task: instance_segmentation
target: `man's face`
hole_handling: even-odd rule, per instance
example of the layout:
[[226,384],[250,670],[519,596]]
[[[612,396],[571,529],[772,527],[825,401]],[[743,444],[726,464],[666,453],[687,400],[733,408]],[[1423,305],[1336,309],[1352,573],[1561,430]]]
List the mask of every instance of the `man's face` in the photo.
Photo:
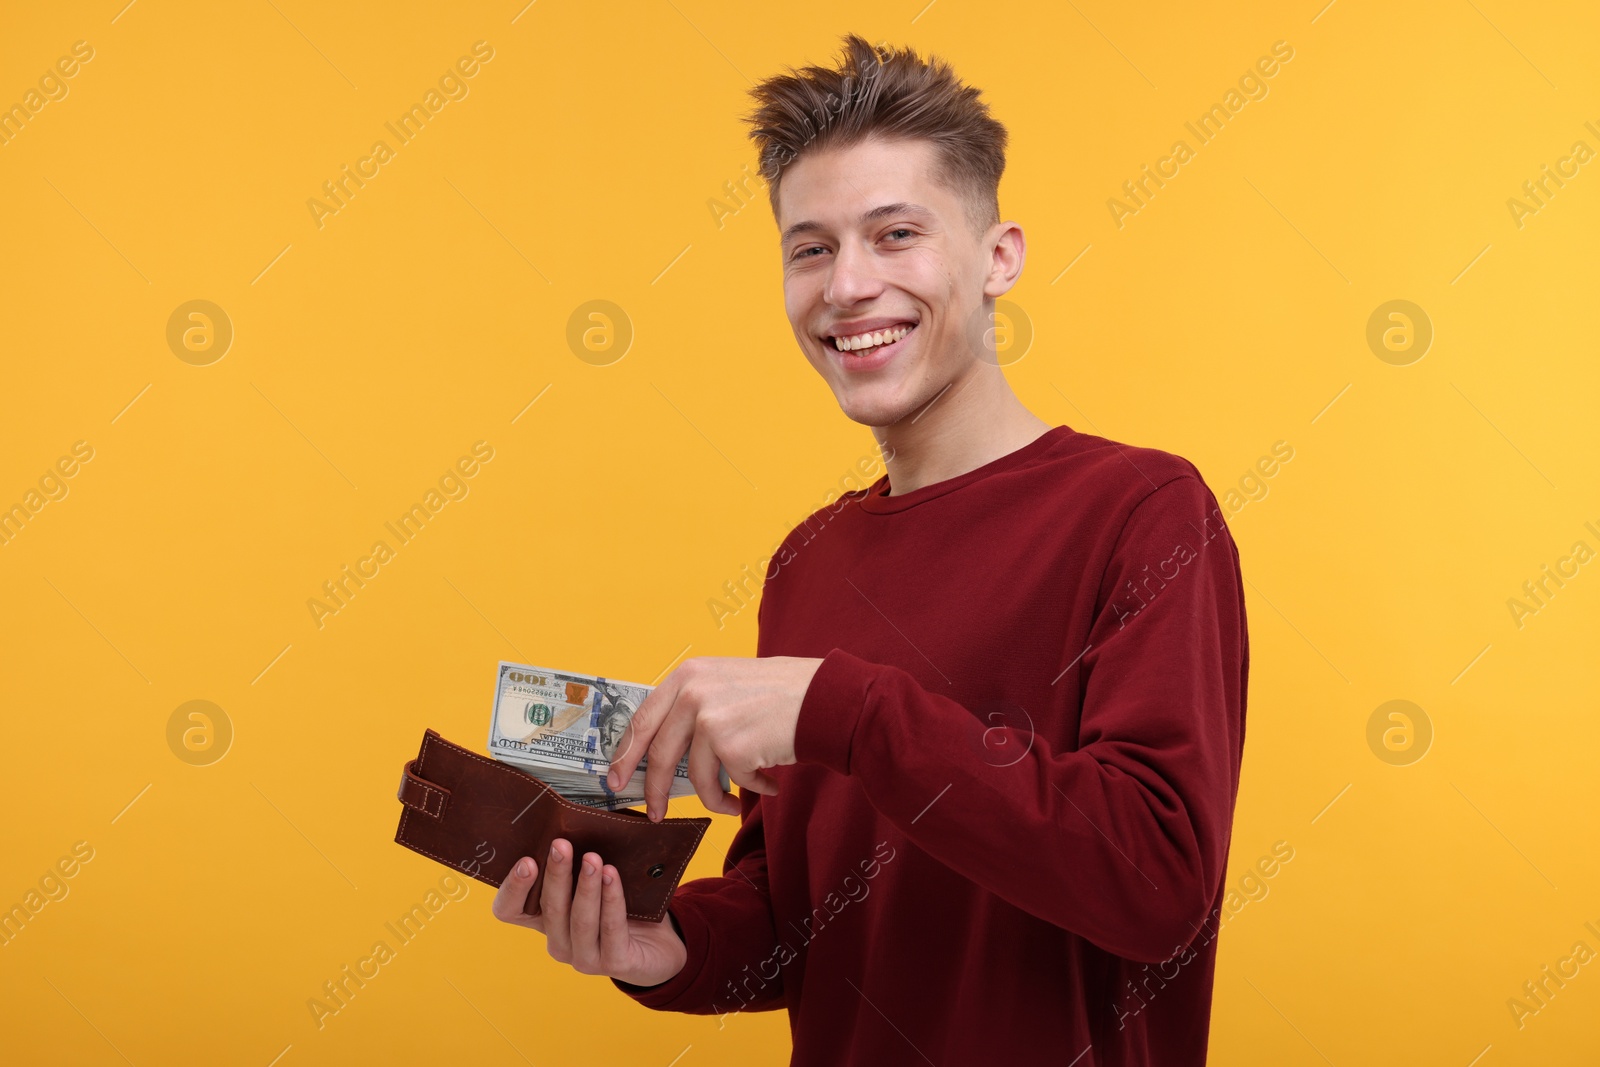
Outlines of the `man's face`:
[[[957,193],[935,182],[936,148],[931,142],[871,139],[847,148],[831,148],[803,156],[786,170],[779,188],[778,221],[782,242],[786,312],[801,349],[832,390],[842,410],[852,421],[885,428],[908,418],[982,365],[971,325],[983,306],[985,285],[993,267],[993,227],[982,236],[972,233],[965,203]],[[853,352],[839,351],[835,337],[911,329],[900,341]],[[801,223],[815,224],[791,233]]]

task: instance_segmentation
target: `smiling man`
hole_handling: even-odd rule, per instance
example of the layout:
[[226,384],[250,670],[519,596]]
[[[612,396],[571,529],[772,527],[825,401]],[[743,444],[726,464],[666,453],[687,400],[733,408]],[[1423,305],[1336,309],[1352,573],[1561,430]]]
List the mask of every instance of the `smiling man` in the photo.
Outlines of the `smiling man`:
[[[887,474],[794,530],[776,555],[760,604],[757,658],[691,658],[658,685],[628,727],[611,773],[624,781],[647,754],[648,814],[662,818],[669,775],[683,753],[704,804],[742,818],[719,876],[682,884],[663,923],[630,921],[615,868],[558,840],[549,856],[521,858],[495,900],[497,917],[544,932],[550,955],[586,974],[601,974],[648,1008],[706,1014],[787,1009],[797,1065],[935,1064],[1194,1065],[1205,1063],[1217,931],[1244,735],[1248,647],[1238,554],[1213,495],[1187,459],[1047,424],[1025,408],[1004,378],[984,326],[1025,265],[1023,230],[997,211],[1007,132],[945,64],[850,37],[837,70],[812,66],[759,84],[751,122],[780,235],[786,310],[800,348],[851,420],[869,426],[887,457]],[[549,866],[537,919],[521,909],[540,862]],[[742,789],[736,799],[718,786],[719,764]]]

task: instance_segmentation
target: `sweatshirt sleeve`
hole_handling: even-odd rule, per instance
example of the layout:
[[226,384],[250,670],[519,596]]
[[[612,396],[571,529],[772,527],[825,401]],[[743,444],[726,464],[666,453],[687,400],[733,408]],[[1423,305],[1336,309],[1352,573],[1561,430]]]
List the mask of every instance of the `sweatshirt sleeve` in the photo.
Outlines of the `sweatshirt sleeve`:
[[1080,686],[1081,714],[1074,744],[1035,725],[993,725],[950,697],[931,693],[900,667],[873,664],[835,647],[824,658],[803,700],[796,734],[796,757],[856,778],[873,806],[930,856],[1017,907],[1125,959],[1159,963],[1189,943],[1201,929],[1226,862],[1242,745],[1248,648],[1238,554],[1213,497],[1200,478],[1183,475],[1150,492],[1129,512],[1099,584],[1087,648],[1062,650],[1059,684]]
[[696,1014],[720,1014],[741,1010],[770,1010],[785,1007],[780,970],[773,956],[778,942],[771,910],[760,794],[741,789],[742,824],[731,842],[720,877],[700,878],[680,885],[670,901],[668,913],[687,949],[687,960],[681,972],[662,984],[644,987],[612,979],[618,988],[647,1008]]

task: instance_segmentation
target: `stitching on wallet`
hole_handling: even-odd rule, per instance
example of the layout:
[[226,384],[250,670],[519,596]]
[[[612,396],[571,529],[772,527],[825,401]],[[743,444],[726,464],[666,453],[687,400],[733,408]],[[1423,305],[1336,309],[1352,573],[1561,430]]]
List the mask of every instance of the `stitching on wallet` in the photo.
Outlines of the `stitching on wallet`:
[[[448,793],[426,781],[416,774],[407,772],[405,779],[407,786],[414,784],[422,790],[422,811],[437,818],[441,817]],[[432,803],[436,799],[436,804]]]
[[[708,823],[700,823],[694,825],[695,832],[693,846],[686,854],[672,880],[672,885],[676,887],[684,872],[688,863],[697,849],[700,841],[708,827]],[[669,902],[672,894],[668,893],[659,912],[664,913]],[[660,921],[658,917],[655,921]]]
[[[456,861],[447,859],[408,840],[404,840],[406,815],[402,814],[399,843],[415,851],[495,888],[501,885],[480,874],[476,874],[459,865]],[[661,904],[653,911],[628,912],[628,916],[644,921],[652,921],[659,922],[664,915],[670,902],[671,892],[664,896]],[[687,858],[679,868],[671,884],[676,887],[688,862]],[[695,848],[707,827],[695,826]]]
[[[541,780],[538,784],[542,790],[547,791],[554,800],[577,813],[596,816],[633,825],[637,821],[631,817],[618,815],[604,810],[585,807],[567,800]],[[502,763],[476,754],[459,746],[452,746],[461,754],[491,767],[498,773],[514,775],[521,778],[526,776]],[[428,743],[432,739],[425,737],[423,747],[424,759]]]
[[[402,845],[486,884],[498,888],[499,884],[479,874],[474,874],[458,864],[404,839],[410,808],[402,803],[402,813],[397,839]],[[686,829],[693,831],[693,847],[688,850],[673,877],[671,884],[675,889],[709,825],[709,821],[673,820],[674,833]],[[608,812],[576,805],[562,797],[551,787],[541,781],[536,784],[559,803],[581,814],[603,817],[632,824],[636,820]],[[451,748],[464,755],[493,768],[498,773],[508,773],[522,777],[520,773],[495,761],[478,755],[452,743]],[[644,921],[659,921],[665,916],[672,893],[664,893],[661,905],[652,912],[628,913],[631,917]],[[418,762],[425,762],[428,745],[434,737],[425,735]],[[426,780],[416,775],[417,780],[426,784]]]

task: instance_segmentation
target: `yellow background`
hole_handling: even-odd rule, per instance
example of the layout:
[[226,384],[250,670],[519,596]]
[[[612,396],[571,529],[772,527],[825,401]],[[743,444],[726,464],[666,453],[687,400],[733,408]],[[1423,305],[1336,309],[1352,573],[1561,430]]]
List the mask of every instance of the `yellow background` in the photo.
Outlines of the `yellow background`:
[[[719,225],[710,204],[753,160],[740,120],[752,79],[832,57],[844,31],[941,54],[984,93],[1014,138],[1000,202],[1028,235],[1029,267],[1010,297],[1035,334],[1007,375],[1043,418],[1192,458],[1220,497],[1281,439],[1295,454],[1230,521],[1243,555],[1253,647],[1248,737],[1228,882],[1234,886],[1281,840],[1295,853],[1223,930],[1215,994],[1212,1061],[1222,1064],[1592,1063],[1600,1011],[1600,964],[1590,963],[1519,1029],[1506,1002],[1600,926],[1594,658],[1600,565],[1588,564],[1519,629],[1506,602],[1600,525],[1594,323],[1600,163],[1592,162],[1519,228],[1506,202],[1600,124],[1593,7],[1491,0],[1183,5],[805,4],[786,12],[727,2],[342,5],[107,2],[8,6],[0,32],[0,104],[20,99],[80,39],[95,55],[0,153],[6,232],[0,264],[0,507],[17,502],[80,439],[95,455],[0,553],[6,816],[0,823],[0,904],[9,909],[79,840],[95,855],[0,955],[0,1043],[13,1063],[484,1063],[783,1064],[789,1053],[784,1015],[705,1019],[653,1013],[547,959],[539,937],[495,922],[486,886],[449,905],[319,1031],[306,1004],[447,872],[393,843],[398,773],[427,726],[470,746],[485,734],[495,660],[510,658],[651,682],[683,655],[752,653],[754,609],[715,625],[707,604],[873,450],[798,354],[783,311],[774,227],[761,189]],[[495,455],[428,527],[319,630],[305,605],[481,439]],[[317,226],[307,205],[480,39],[495,56],[339,213]],[[168,317],[193,298],[224,308],[236,335],[221,361],[193,367],[167,347]],[[1368,316],[1394,298],[1424,308],[1436,335],[1422,360],[1394,367],[1366,345]],[[567,317],[595,298],[621,306],[636,334],[623,359],[596,367],[568,348]],[[1421,706],[1435,734],[1421,761],[1391,766],[1367,746],[1368,717],[1395,698]],[[222,707],[235,734],[220,762],[189,766],[166,741],[173,709],[197,698]],[[1295,55],[1209,145],[1184,130],[1280,39]],[[1183,137],[1196,157],[1119,229],[1106,202]],[[689,874],[714,872],[735,824],[719,817]]]

